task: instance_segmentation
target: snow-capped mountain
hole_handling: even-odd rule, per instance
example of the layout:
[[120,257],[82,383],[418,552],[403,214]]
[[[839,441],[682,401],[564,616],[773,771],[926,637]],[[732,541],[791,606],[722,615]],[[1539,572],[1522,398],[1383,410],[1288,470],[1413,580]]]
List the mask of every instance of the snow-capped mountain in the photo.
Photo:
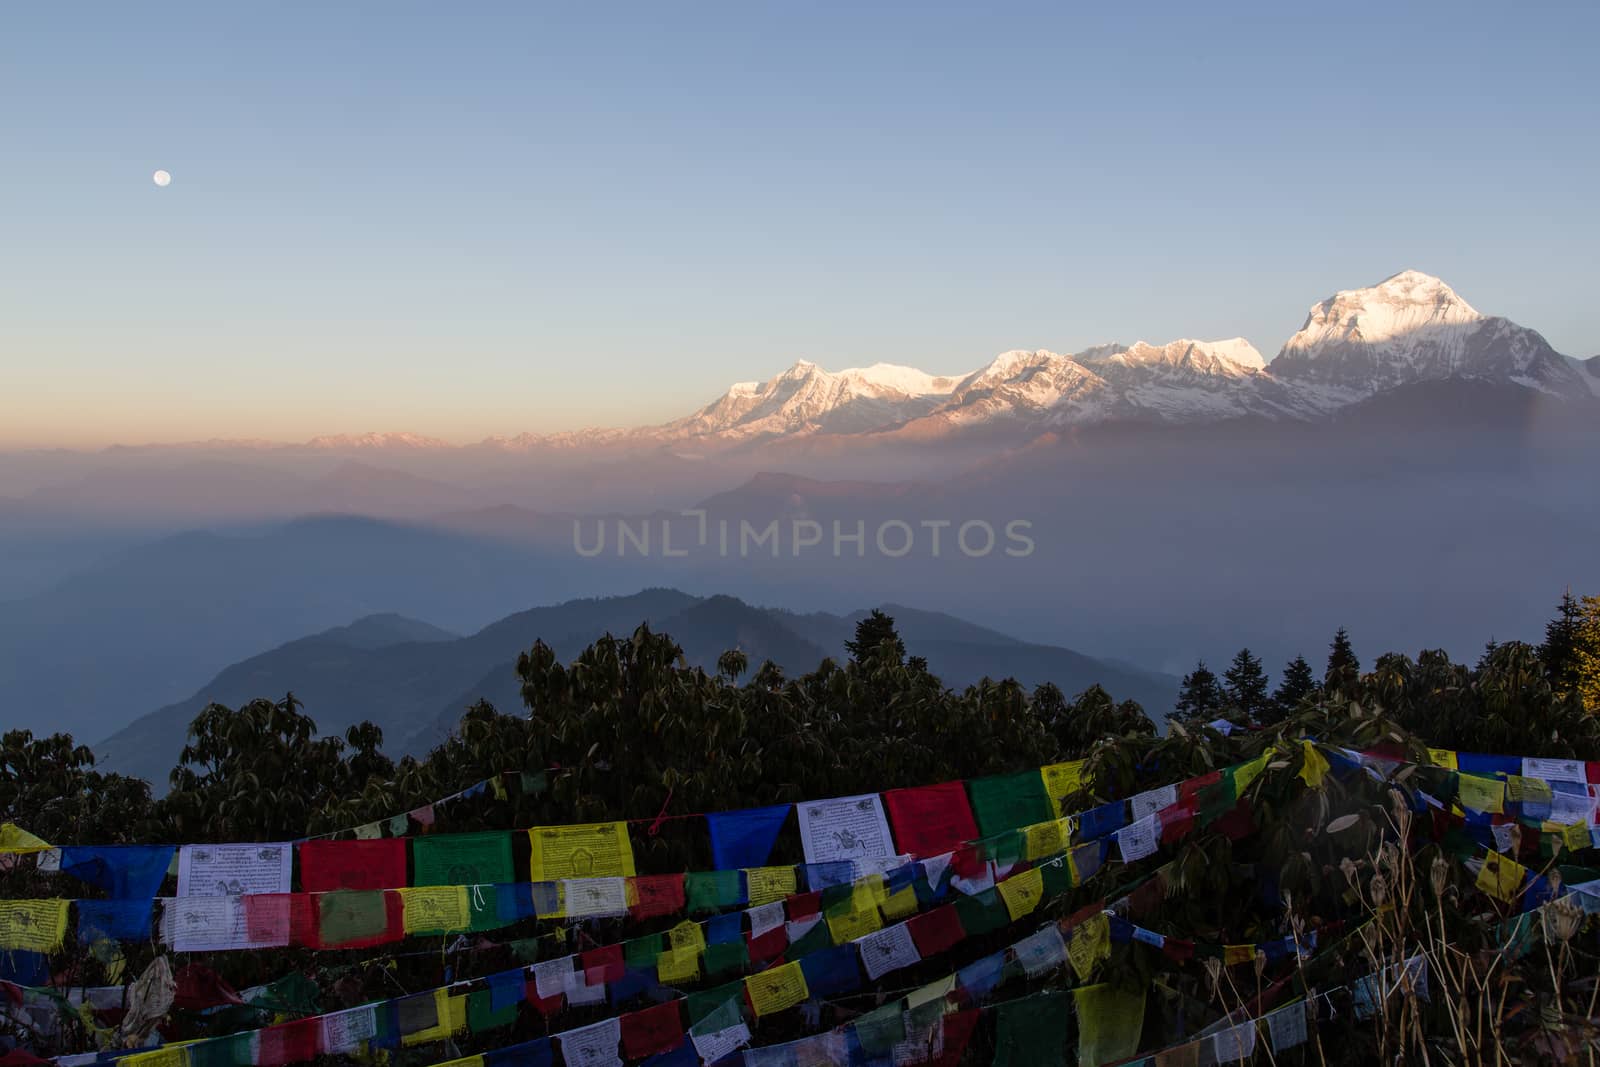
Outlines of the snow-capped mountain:
[[736,383],[724,395],[691,416],[659,428],[666,437],[697,437],[718,436],[739,439],[818,433],[862,433],[896,425],[931,411],[947,399],[958,382],[953,378],[932,376],[913,368],[883,363],[833,373],[803,359],[769,381]]
[[1373,287],[1340,292],[1312,307],[1303,328],[1288,340],[1270,367],[1273,376],[1293,383],[1326,386],[1358,400],[1398,386],[1452,378],[1460,378],[1519,385],[1559,396],[1596,396],[1579,362],[1555,352],[1539,333],[1499,317],[1482,315],[1439,279],[1416,271],[1404,271]]

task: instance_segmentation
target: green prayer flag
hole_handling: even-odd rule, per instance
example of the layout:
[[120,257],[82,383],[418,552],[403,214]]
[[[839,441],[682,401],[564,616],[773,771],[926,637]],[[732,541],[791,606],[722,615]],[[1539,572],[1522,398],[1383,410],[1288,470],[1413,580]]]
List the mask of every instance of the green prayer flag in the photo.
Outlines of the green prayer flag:
[[511,835],[505,832],[493,831],[479,833],[439,835],[415,839],[412,844],[413,886],[466,886],[484,884],[508,883],[516,881],[512,868]]
[[[245,1032],[222,1038],[200,1041],[189,1047],[188,1067],[249,1067],[254,1061],[254,1032]],[[260,1020],[256,1014],[247,1025],[253,1025]]]
[[819,921],[801,937],[792,941],[785,953],[784,958],[791,961],[832,946],[831,931],[826,921]]
[[656,933],[623,942],[625,965],[630,969],[644,970],[654,968],[661,952],[665,951],[665,943],[663,934]]
[[986,837],[1053,819],[1056,815],[1046,792],[1043,779],[1038,769],[1013,774],[972,779],[966,783],[971,803],[981,834]]
[[491,990],[485,989],[470,993],[468,1003],[468,1027],[470,1032],[474,1034],[511,1025],[516,1022],[518,1015],[518,1003],[513,1003],[496,1012],[492,1010]]
[[1144,992],[1128,993],[1108,983],[1074,989],[1078,1017],[1079,1047],[1078,1059],[1081,1067],[1093,1067],[1130,1058],[1137,1052],[1143,1026],[1146,999]]
[[1072,864],[1066,856],[1062,856],[1039,864],[1043,882],[1044,898],[1048,899],[1064,895],[1073,888],[1073,875]]
[[891,1052],[894,1045],[906,1039],[905,1015],[902,1010],[901,1001],[895,1000],[858,1018],[855,1022],[856,1035],[863,1050],[870,1056],[881,1056]]
[[1026,858],[1026,837],[1023,831],[1016,830],[1002,833],[984,842],[984,853],[986,858],[1002,866],[1012,866]]
[[346,890],[316,894],[319,939],[324,947],[331,948],[384,934],[388,928],[388,914],[384,890]]
[[703,962],[707,977],[714,978],[732,972],[742,972],[748,967],[750,960],[747,942],[740,940],[708,945],[705,950]]
[[548,777],[545,771],[529,772],[521,772],[519,777],[522,794],[526,796],[540,796],[548,789]]
[[409,815],[401,814],[388,819],[387,827],[391,837],[405,837],[409,831]]
[[510,921],[504,919],[498,906],[498,897],[501,892],[513,893],[517,890],[511,885],[496,886],[475,884],[468,892],[469,912],[469,930],[475,932],[489,931],[511,925]]
[[744,983],[742,979],[708,990],[691,993],[686,997],[685,1007],[691,1030],[701,1033],[713,1033],[735,1025],[743,1020],[742,1007],[744,995]]
[[743,900],[743,873],[739,869],[691,872],[685,876],[686,907],[691,914],[726,910],[738,906]]
[[1001,1004],[997,1010],[994,1067],[1066,1067],[1065,1050],[1069,1016],[1066,992],[1058,991]]
[[964,932],[969,936],[979,936],[1005,927],[1011,920],[1003,900],[995,889],[991,888],[970,896],[959,896],[954,903]]
[[1238,798],[1234,775],[1232,768],[1222,770],[1219,781],[1200,790],[1197,797],[1197,821],[1202,827],[1225,815],[1236,806]]

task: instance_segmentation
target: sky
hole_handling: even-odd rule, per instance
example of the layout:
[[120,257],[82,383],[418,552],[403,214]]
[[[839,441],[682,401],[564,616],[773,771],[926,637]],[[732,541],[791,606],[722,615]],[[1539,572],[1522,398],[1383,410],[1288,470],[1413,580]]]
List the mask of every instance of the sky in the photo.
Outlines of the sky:
[[1600,354],[1600,306],[1593,298],[1600,101],[1590,50],[1600,28],[1600,5],[1141,5],[1137,12],[1066,5],[842,4],[435,5],[379,3],[191,4],[8,7],[0,34],[0,447],[81,446],[230,437],[299,440],[325,433],[409,430],[465,443],[485,436],[664,421],[706,403],[733,381],[767,377],[802,357],[834,369],[886,360],[947,374],[970,371],[1006,349],[1244,335],[1270,358],[1317,300],[1411,267],[1441,276],[1475,307],[1534,327],[1569,355]]

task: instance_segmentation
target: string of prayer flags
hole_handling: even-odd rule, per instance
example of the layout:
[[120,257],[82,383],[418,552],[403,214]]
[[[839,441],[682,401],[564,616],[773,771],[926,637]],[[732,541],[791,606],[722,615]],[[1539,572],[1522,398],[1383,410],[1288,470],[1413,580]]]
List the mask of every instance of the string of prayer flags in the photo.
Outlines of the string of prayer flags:
[[1154,854],[1159,845],[1161,829],[1161,820],[1158,814],[1152,813],[1116,831],[1116,838],[1123,863],[1130,863]]
[[1220,1064],[1249,1060],[1254,1055],[1257,1038],[1257,1028],[1254,1020],[1247,1020],[1221,1030],[1211,1036],[1213,1062]]
[[1143,992],[1127,993],[1110,984],[1100,984],[1073,990],[1077,1010],[1079,1038],[1078,1061],[1083,1067],[1094,1067],[1130,1058],[1136,1054],[1143,1025],[1146,1000]]
[[753,1010],[758,1018],[786,1010],[805,1001],[809,995],[805,976],[798,962],[790,962],[745,978],[746,992]]
[[608,877],[631,877],[635,875],[634,859],[625,821],[608,823],[539,827],[529,829],[531,880],[537,882],[573,878]]
[[711,814],[707,816],[714,866],[719,869],[762,867],[767,864],[778,836],[788,818],[792,805],[783,804],[772,806]]
[[[510,834],[492,831],[472,833],[435,835],[416,838],[411,843],[413,886],[464,886],[515,882]],[[550,879],[588,875],[562,874],[546,876]],[[534,881],[547,880],[536,875]]]
[[1008,1002],[997,1009],[994,1067],[1066,1067],[1065,1052],[1068,1017],[1066,991],[1055,991]]
[[158,893],[171,865],[176,847],[169,845],[122,845],[118,846],[64,846],[60,851],[60,871],[106,890],[112,899],[153,898]]
[[751,1033],[740,1011],[739,999],[729,997],[722,1005],[699,1020],[690,1029],[691,1041],[702,1062],[709,1064],[715,1063],[727,1057],[750,1042]]
[[684,882],[688,911],[692,914],[723,911],[737,906],[745,902],[744,876],[741,869],[689,872],[685,877]]
[[407,885],[407,842],[402,839],[380,839],[344,841],[317,840],[302,842],[298,847],[300,863],[300,883],[303,891],[316,893],[338,890],[380,890]]
[[52,952],[61,946],[65,937],[69,910],[69,901],[62,899],[36,899],[32,900],[0,900],[0,950],[46,953]]
[[805,860],[809,865],[893,856],[895,851],[880,795],[874,793],[847,797],[805,802],[799,806],[799,826]]
[[1280,1055],[1289,1049],[1305,1043],[1308,1039],[1307,1011],[1308,1003],[1302,999],[1269,1013],[1265,1019],[1269,1037],[1274,1055]]
[[958,848],[980,836],[968,798],[966,788],[960,780],[935,785],[889,790],[883,794],[898,850],[916,856],[938,855]]
[[317,915],[317,943],[311,947],[327,949],[352,949],[369,947],[400,940],[405,933],[404,898],[400,893],[377,890],[349,890],[323,893],[315,896]]
[[1073,761],[1048,765],[1040,769],[1040,775],[1055,818],[1060,818],[1067,814],[1063,806],[1065,801],[1084,789],[1083,770],[1086,764],[1085,760]]
[[1507,857],[1491,850],[1485,858],[1476,880],[1476,887],[1488,895],[1504,902],[1510,902],[1514,900],[1526,873],[1526,868]]
[[972,809],[982,835],[988,837],[1060,817],[1047,794],[1042,775],[1034,770],[1013,774],[975,778],[967,783]]

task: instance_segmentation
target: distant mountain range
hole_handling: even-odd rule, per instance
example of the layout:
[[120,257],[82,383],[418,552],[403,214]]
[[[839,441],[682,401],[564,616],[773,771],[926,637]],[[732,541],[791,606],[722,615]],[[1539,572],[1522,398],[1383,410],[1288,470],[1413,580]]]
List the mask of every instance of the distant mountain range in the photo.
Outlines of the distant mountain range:
[[1038,350],[1008,351],[966,375],[934,376],[911,367],[882,363],[834,372],[803,360],[768,380],[736,383],[714,401],[687,417],[652,427],[494,437],[463,447],[406,432],[318,437],[302,445],[207,441],[186,447],[208,451],[234,444],[239,448],[394,457],[441,451],[526,452],[673,448],[726,449],[817,437],[922,441],[972,433],[1020,440],[1066,427],[1115,421],[1210,422],[1251,416],[1295,420],[1318,419],[1385,391],[1428,382],[1466,380],[1516,386],[1585,405],[1600,401],[1600,357],[1584,360],[1559,354],[1534,330],[1479,312],[1436,277],[1408,269],[1368,288],[1342,291],[1312,307],[1303,326],[1269,363],[1243,338],[1214,341],[1183,339],[1164,344],[1105,344],[1070,355]]
[[[700,598],[669,589],[651,589],[631,596],[580,600],[518,613],[464,637],[396,615],[373,616],[282,645],[226,668],[191,697],[141,717],[95,746],[107,768],[143,776],[162,789],[183,745],[187,724],[211,701],[235,706],[255,697],[279,698],[292,689],[324,732],[334,733],[367,719],[383,727],[390,754],[423,753],[446,737],[466,708],[483,697],[510,714],[524,711],[513,662],[540,638],[567,660],[605,634],[627,635],[642,622],[671,635],[683,648],[687,663],[713,671],[719,654],[735,647],[747,653],[752,671],[770,659],[792,676],[812,670],[826,657],[845,658],[844,644],[862,615],[804,614],[755,607],[728,596]],[[948,686],[963,687],[985,677],[1014,677],[1029,687],[1050,680],[1070,696],[1098,682],[1119,699],[1137,699],[1159,723],[1175,698],[1177,679],[1084,656],[1067,649],[1028,643],[944,614],[888,605],[910,654],[921,655]]]

